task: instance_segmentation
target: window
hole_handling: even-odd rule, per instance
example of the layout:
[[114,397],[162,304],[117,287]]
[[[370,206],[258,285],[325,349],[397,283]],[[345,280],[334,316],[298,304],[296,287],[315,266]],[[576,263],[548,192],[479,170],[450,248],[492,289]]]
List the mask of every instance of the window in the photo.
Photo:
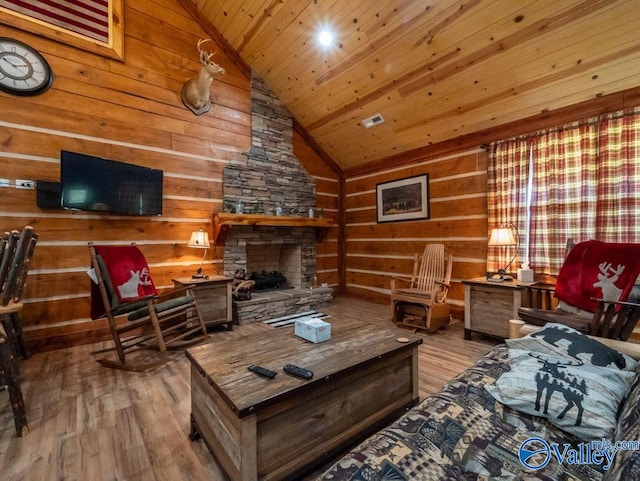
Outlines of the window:
[[[593,239],[609,242],[640,242],[640,232],[637,228],[640,220],[640,107],[631,112],[620,112],[529,135],[492,143],[489,152],[488,183],[488,216],[490,229],[507,221],[517,226],[520,234],[519,262],[528,261],[533,269],[540,273],[557,274],[564,259],[566,242],[569,237],[578,242]],[[488,269],[495,270],[509,255],[489,250]]]

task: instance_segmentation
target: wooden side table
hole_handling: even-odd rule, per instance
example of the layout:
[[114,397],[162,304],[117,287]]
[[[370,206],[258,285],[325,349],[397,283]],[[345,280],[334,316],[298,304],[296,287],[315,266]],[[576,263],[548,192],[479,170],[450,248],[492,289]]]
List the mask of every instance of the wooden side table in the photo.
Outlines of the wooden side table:
[[224,276],[216,275],[205,278],[198,278],[184,277],[172,279],[175,288],[181,288],[190,285],[194,285],[189,290],[190,295],[194,296],[199,309],[202,315],[206,326],[209,327],[225,324],[228,330],[232,330],[233,315],[232,314],[232,287],[233,279]]
[[479,332],[503,338],[507,338],[509,334],[509,319],[518,319],[518,309],[523,305],[523,290],[536,284],[532,282],[521,282],[516,280],[500,282],[493,282],[483,278],[464,280],[465,290],[465,329],[464,338],[470,340],[472,331]]

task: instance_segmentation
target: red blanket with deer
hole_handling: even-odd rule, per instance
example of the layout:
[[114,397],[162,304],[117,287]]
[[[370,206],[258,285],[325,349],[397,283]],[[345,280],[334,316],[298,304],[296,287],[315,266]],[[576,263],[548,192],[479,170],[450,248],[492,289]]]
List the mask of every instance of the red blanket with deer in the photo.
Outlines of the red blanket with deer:
[[[137,246],[95,246],[97,255],[101,256],[107,268],[111,285],[119,303],[134,300],[149,295],[158,295],[157,290],[150,276],[148,266],[144,256]],[[106,311],[97,285],[92,281],[91,286],[91,318],[96,319],[104,316]]]
[[640,244],[612,243],[606,243],[594,240],[590,240],[576,245],[569,253],[561,269],[557,280],[555,294],[557,298],[577,308],[592,312],[596,310],[598,302],[593,299],[620,300],[626,300],[640,272]]

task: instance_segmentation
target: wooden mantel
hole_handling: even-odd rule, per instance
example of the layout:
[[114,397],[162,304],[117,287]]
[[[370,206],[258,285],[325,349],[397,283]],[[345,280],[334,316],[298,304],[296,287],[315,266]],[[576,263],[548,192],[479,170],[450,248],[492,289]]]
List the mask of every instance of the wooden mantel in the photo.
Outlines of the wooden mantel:
[[334,227],[333,221],[329,218],[313,218],[298,216],[283,216],[248,214],[222,213],[215,213],[213,216],[213,237],[216,245],[224,244],[229,230],[233,226],[246,226],[250,225],[263,226],[313,227],[318,228],[317,232],[318,236],[327,231],[329,227]]

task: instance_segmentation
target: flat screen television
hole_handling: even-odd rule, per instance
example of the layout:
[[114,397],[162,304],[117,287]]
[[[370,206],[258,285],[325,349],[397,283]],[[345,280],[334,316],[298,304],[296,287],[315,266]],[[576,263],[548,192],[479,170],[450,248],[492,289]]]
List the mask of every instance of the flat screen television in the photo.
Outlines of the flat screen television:
[[67,151],[61,151],[61,206],[66,209],[106,212],[123,215],[153,216],[162,214],[163,170],[154,169]]

